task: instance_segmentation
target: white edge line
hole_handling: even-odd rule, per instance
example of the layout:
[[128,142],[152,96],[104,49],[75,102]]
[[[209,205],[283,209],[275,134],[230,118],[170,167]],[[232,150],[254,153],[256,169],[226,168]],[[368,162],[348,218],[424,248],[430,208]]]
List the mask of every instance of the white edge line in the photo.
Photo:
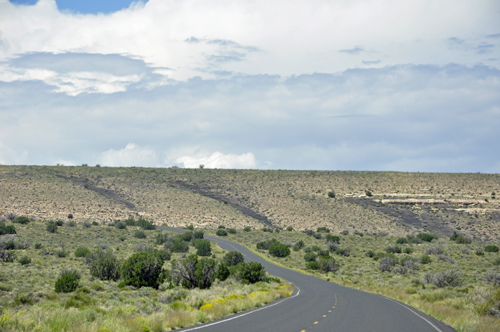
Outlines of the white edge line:
[[410,311],[414,314],[419,317],[425,321],[435,329],[440,332],[444,332],[441,330],[424,317],[420,315],[413,310],[402,304],[397,301],[394,300],[390,298],[384,297],[387,299],[401,306]]
[[272,307],[297,296],[300,294],[300,290],[297,286],[298,292],[294,295],[289,297],[278,302],[270,305],[264,306],[258,309],[254,310],[226,319],[212,323],[196,327],[183,330],[181,331],[189,331],[201,329],[211,326],[226,322],[232,320],[251,314],[256,312],[262,310]]

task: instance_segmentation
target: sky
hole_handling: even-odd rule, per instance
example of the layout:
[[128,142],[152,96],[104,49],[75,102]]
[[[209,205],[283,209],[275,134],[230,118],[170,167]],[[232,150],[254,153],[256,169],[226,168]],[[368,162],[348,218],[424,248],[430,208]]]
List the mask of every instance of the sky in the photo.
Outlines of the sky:
[[262,169],[364,170],[416,172],[469,172],[500,173],[500,2],[496,0],[301,0],[157,0],[141,1],[119,0],[0,0],[0,165],[82,165],[164,167]]

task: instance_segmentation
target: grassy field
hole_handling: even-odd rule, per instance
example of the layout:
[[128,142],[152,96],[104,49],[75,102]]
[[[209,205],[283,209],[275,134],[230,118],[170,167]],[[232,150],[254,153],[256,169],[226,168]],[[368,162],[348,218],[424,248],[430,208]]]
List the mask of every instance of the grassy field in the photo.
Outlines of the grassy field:
[[[434,238],[429,242],[412,238],[413,243],[397,244],[397,237],[356,234],[336,234],[340,239],[335,251],[331,252],[326,238],[333,233],[316,232],[312,235],[294,231],[266,232],[259,230],[244,231],[238,230],[236,234],[228,234],[227,239],[241,243],[268,260],[339,284],[385,295],[407,303],[454,327],[459,331],[500,331],[500,269],[500,253],[485,251],[485,244],[477,241],[467,244],[456,243],[447,237]],[[318,255],[321,249],[336,261],[337,271],[324,273],[318,270],[308,269],[304,256],[309,252]],[[290,255],[284,258],[273,257],[268,251],[256,249],[257,243],[274,239],[292,248]],[[395,258],[397,262],[389,271],[380,271],[384,255]],[[305,244],[298,252],[293,249],[293,245],[301,241]],[[395,247],[400,247],[402,253],[387,254]],[[424,255],[430,258],[428,263],[421,262]],[[404,260],[412,262],[404,265]],[[213,230],[206,231],[215,235]]]
[[[17,234],[0,236],[0,242],[4,244],[13,242],[19,247],[15,250],[3,250],[15,254],[14,262],[0,262],[0,331],[161,331],[183,327],[212,320],[237,312],[258,306],[286,296],[293,291],[293,285],[271,281],[245,285],[231,277],[223,282],[218,280],[208,289],[188,289],[165,282],[157,289],[150,287],[137,288],[123,285],[118,281],[103,281],[91,276],[83,258],[75,255],[78,248],[110,250],[121,262],[137,252],[163,248],[155,243],[155,237],[161,231],[155,230],[144,231],[146,238],[136,238],[137,227],[117,228],[111,225],[96,225],[66,222],[53,233],[46,231],[48,223],[39,221],[26,224],[4,222],[0,224],[15,226]],[[78,289],[70,293],[56,293],[54,286],[59,274],[66,269],[76,269],[81,275]],[[196,251],[191,245],[187,253],[173,253],[170,261],[165,262],[164,268],[170,270],[172,260],[182,258]],[[212,244],[212,257],[220,261],[225,253],[217,244]],[[23,257],[28,257],[31,261],[27,264]]]

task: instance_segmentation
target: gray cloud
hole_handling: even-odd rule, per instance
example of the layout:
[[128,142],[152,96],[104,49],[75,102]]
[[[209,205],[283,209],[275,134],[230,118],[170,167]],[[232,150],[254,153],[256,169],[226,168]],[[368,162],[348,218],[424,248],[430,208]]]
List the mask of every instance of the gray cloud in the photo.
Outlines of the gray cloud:
[[[500,159],[494,152],[500,143],[497,132],[500,125],[499,108],[500,70],[484,66],[469,67],[458,65],[443,66],[406,65],[366,69],[354,69],[334,74],[315,74],[286,77],[266,75],[234,75],[226,79],[205,80],[200,78],[149,88],[137,84],[129,86],[128,91],[111,94],[82,94],[74,97],[51,93],[52,88],[41,81],[0,82],[0,136],[0,161],[9,164],[21,159],[27,164],[54,164],[60,160],[94,164],[109,154],[121,161],[123,151],[133,150],[149,156],[152,162],[168,167],[181,157],[199,155],[209,156],[216,152],[238,155],[253,153],[257,167],[268,167],[268,161],[276,168],[301,169],[354,169],[411,171],[500,172]],[[15,155],[13,151],[25,151],[24,155]]]
[[363,60],[362,63],[366,65],[378,64],[381,63],[381,60],[371,60],[373,61],[367,60],[368,61]]
[[361,53],[361,52],[365,52],[365,49],[361,47],[354,47],[356,48],[349,49],[339,50],[340,53],[345,53],[353,55],[357,55]]

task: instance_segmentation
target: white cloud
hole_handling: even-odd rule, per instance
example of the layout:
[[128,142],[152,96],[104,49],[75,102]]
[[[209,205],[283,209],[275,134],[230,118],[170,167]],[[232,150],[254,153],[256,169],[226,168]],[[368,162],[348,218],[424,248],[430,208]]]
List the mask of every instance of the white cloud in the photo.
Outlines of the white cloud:
[[233,154],[224,154],[220,152],[216,152],[208,156],[199,154],[194,156],[183,156],[176,159],[176,162],[180,164],[187,168],[197,168],[201,165],[204,165],[205,168],[213,168],[236,169],[248,169],[255,168],[257,164],[254,155],[250,152],[239,155]]
[[[85,15],[58,11],[55,0],[40,0],[35,6],[15,6],[7,0],[0,0],[0,60],[29,52],[47,52],[60,53],[71,52],[132,55],[140,58],[153,67],[169,67],[172,71],[156,71],[171,78],[183,80],[192,76],[213,77],[212,71],[242,72],[249,74],[269,74],[290,75],[317,72],[336,72],[362,65],[366,51],[359,54],[338,52],[342,50],[370,50],[384,66],[403,63],[446,64],[452,62],[472,65],[484,60],[482,52],[465,52],[447,47],[449,38],[464,40],[476,37],[478,45],[483,45],[487,35],[498,34],[500,27],[498,16],[500,4],[497,0],[442,0],[419,0],[339,1],[321,0],[301,1],[279,0],[232,1],[222,0],[205,1],[199,0],[173,1],[153,0],[107,15]],[[498,40],[490,37],[488,43],[492,46],[489,57],[493,59],[498,52]],[[185,40],[196,40],[204,42],[185,42]]]
[[99,161],[102,166],[132,166],[155,167],[159,167],[158,157],[155,151],[147,148],[143,148],[135,144],[129,143],[124,149],[118,150],[111,149],[102,153]]

